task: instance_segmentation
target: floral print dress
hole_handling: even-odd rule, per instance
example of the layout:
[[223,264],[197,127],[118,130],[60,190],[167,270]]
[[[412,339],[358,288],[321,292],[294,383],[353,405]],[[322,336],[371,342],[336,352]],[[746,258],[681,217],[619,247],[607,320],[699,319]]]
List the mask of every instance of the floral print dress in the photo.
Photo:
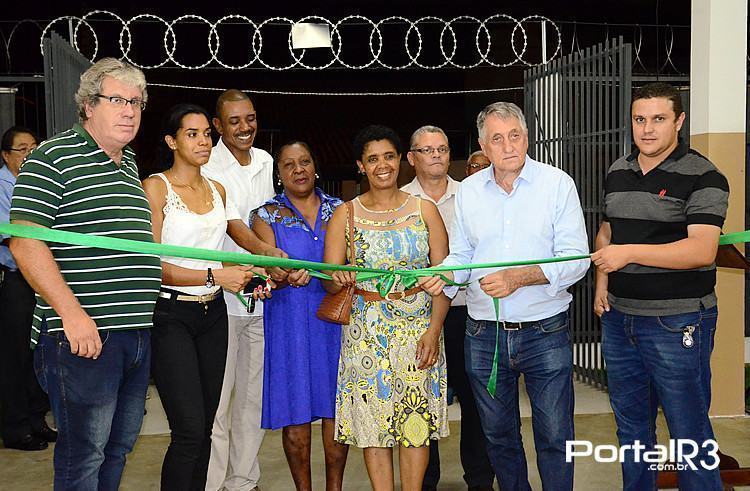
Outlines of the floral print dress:
[[[398,300],[366,301],[359,295],[354,296],[350,324],[343,327],[336,399],[336,438],[339,442],[360,447],[419,447],[429,445],[429,440],[448,436],[446,391],[447,387],[444,350],[441,336],[439,361],[432,367],[424,370],[417,369],[416,350],[418,341],[429,326],[431,313],[431,296],[423,291]],[[357,266],[385,269],[417,269],[429,266],[428,230],[421,216],[420,198],[410,197],[398,209],[379,212],[366,209],[357,198],[354,202],[354,225],[353,242]],[[358,282],[357,288],[377,292],[377,279]],[[390,291],[397,292],[405,289],[399,278]]]

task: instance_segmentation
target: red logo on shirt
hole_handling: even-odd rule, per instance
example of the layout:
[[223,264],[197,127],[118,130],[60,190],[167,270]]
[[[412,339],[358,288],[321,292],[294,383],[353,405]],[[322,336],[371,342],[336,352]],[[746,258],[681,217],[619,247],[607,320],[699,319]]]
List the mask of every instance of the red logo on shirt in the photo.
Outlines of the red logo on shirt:
[[661,197],[664,197],[666,194],[667,190],[665,189],[661,189],[659,193],[660,198]]

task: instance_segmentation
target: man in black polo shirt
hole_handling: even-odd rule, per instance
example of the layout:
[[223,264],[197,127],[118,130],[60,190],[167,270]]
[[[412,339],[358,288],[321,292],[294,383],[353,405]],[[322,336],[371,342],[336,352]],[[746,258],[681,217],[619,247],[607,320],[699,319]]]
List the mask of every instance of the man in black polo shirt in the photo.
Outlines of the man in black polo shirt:
[[[657,471],[642,456],[656,445],[655,425],[658,403],[662,405],[671,438],[693,441],[698,453],[684,470],[679,470],[680,489],[722,490],[718,467],[717,448],[708,415],[710,403],[710,360],[717,319],[715,255],[727,208],[729,191],[727,180],[712,163],[679,140],[678,133],[685,119],[679,95],[673,87],[659,82],[642,87],[634,95],[631,109],[634,140],[637,148],[631,155],[618,159],[609,170],[605,184],[605,218],[596,239],[596,252],[591,258],[597,268],[594,310],[601,317],[603,333],[602,348],[607,368],[610,399],[617,423],[620,445],[644,445],[638,449],[627,450],[622,464],[624,489],[655,489]],[[683,443],[683,450],[692,454],[692,443]]]

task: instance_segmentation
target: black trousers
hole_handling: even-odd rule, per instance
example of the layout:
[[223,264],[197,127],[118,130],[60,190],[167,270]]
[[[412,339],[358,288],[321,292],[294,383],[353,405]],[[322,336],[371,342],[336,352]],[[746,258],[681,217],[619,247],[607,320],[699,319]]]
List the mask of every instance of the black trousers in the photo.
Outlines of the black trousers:
[[211,431],[221,392],[224,374],[228,339],[228,321],[226,307],[223,296],[219,295],[216,299],[206,304],[159,298],[156,304],[152,334],[152,372],[171,429],[171,439],[162,467],[161,490],[204,490],[211,448]]
[[[473,394],[465,369],[464,343],[467,315],[466,306],[452,306],[449,311],[444,324],[444,340],[446,355],[448,385],[454,389],[461,406],[460,458],[464,472],[463,477],[468,486],[491,486],[495,476],[486,451],[486,440],[481,425]],[[440,461],[438,441],[434,440],[430,442],[430,458],[423,483],[423,487],[437,487],[440,477]]]
[[44,425],[44,417],[50,405],[46,395],[41,388],[35,376],[33,365],[33,352],[30,348],[30,335],[35,303],[34,292],[20,273],[2,269],[3,280],[0,286],[0,402],[2,406],[2,417],[0,427],[1,436],[6,443],[17,441],[29,434],[40,431]]

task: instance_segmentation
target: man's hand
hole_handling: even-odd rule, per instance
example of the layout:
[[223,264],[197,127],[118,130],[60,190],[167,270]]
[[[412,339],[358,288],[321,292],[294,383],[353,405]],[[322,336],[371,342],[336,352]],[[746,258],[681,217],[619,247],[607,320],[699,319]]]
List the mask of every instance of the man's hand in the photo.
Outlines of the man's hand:
[[480,287],[485,293],[494,298],[503,298],[512,294],[523,285],[515,268],[499,270],[484,277],[480,280]]
[[593,306],[594,313],[598,316],[601,317],[605,311],[609,313],[610,307],[608,301],[608,291],[605,289],[596,288]]
[[630,256],[631,248],[627,245],[606,245],[591,255],[591,259],[599,271],[607,274],[621,269],[632,262]]
[[101,339],[96,324],[91,318],[83,309],[80,309],[73,314],[66,316],[62,316],[63,329],[70,346],[71,353],[81,357],[97,359],[101,353],[102,347]]

